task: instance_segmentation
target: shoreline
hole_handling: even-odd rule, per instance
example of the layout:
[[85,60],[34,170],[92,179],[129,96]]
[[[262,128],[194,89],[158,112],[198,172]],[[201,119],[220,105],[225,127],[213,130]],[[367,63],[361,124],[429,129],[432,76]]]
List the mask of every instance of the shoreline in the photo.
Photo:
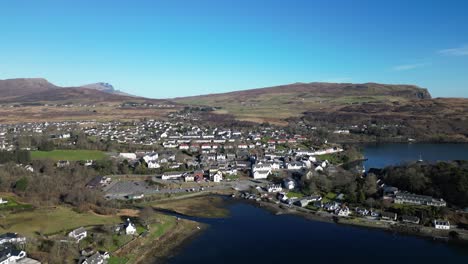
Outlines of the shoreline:
[[[137,249],[142,252],[140,256],[130,263],[135,264],[158,263],[166,263],[168,259],[175,255],[186,245],[195,239],[197,236],[202,234],[208,227],[204,224],[184,219],[180,219],[175,228],[157,239],[151,240]],[[185,223],[180,225],[179,223]]]
[[[348,218],[340,217],[324,212],[321,213],[301,208],[287,208],[282,204],[278,204],[265,201],[256,201],[233,198],[224,194],[208,194],[227,198],[227,201],[232,200],[250,204],[259,208],[264,209],[275,215],[293,215],[304,218],[310,221],[315,221],[350,226],[358,228],[364,228],[383,231],[400,235],[412,236],[418,238],[442,241],[446,243],[456,243],[464,245],[468,245],[468,232],[459,233],[458,239],[454,239],[450,237],[449,233],[456,230],[437,230],[433,228],[423,226],[402,224],[401,223],[357,218]],[[165,263],[172,257],[181,253],[184,247],[190,243],[205,231],[210,226],[202,222],[192,220],[192,219],[201,217],[186,215],[176,211],[168,209],[161,210],[156,209],[158,212],[176,217],[181,216],[179,222],[186,222],[191,223],[192,230],[179,230],[178,226],[173,230],[159,238],[150,241],[141,247],[143,251],[140,257],[131,264],[154,263]],[[200,227],[200,229],[193,229],[194,225]]]
[[[287,214],[294,215],[305,218],[309,220],[330,223],[351,226],[363,228],[367,228],[386,231],[402,235],[408,235],[416,237],[438,240],[444,240],[448,242],[452,242],[468,244],[468,231],[460,232],[461,230],[437,230],[433,228],[418,225],[402,224],[397,222],[375,221],[358,218],[348,218],[335,216],[327,213],[320,214],[306,209],[296,209],[282,208],[282,205],[275,204],[270,202],[260,201],[245,201],[257,207],[263,208],[277,215]],[[450,235],[451,231],[456,231],[459,235],[457,239],[451,238]],[[352,221],[356,219],[359,221]]]

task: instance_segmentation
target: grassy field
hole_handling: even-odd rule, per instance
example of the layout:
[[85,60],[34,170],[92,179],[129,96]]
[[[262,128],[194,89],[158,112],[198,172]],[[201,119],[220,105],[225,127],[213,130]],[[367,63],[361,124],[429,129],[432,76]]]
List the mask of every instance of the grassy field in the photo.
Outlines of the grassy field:
[[151,239],[155,239],[160,237],[166,233],[167,231],[175,226],[176,222],[175,218],[171,216],[163,215],[158,215],[158,220],[159,218],[160,223],[150,225],[150,229],[151,231],[149,237]]
[[323,161],[328,160],[331,164],[336,165],[344,163],[346,161],[342,158],[344,157],[343,155],[334,153],[335,154],[328,154],[320,155],[316,156],[318,159]]
[[57,207],[53,208],[44,208],[13,214],[6,214],[4,218],[0,218],[0,233],[11,232],[17,232],[29,236],[33,236],[39,233],[47,235],[55,234],[61,232],[71,230],[83,226],[101,225],[116,224],[122,222],[119,216],[102,216],[91,213],[78,213],[69,208],[63,207]]
[[74,106],[76,107],[62,107],[40,106],[16,107],[0,108],[0,123],[38,122],[42,121],[46,121],[50,122],[55,121],[75,121],[87,120],[108,121],[117,120],[126,121],[139,120],[143,118],[164,118],[169,113],[181,109],[176,107],[167,109],[161,108],[133,108],[129,109],[121,108],[114,105],[111,106],[96,106],[95,108]]
[[20,203],[15,200],[15,199],[11,197],[5,198],[4,196],[3,201],[7,201],[8,202],[4,204],[0,204],[0,211],[14,211],[31,209],[34,207],[32,205]]
[[[195,233],[199,231],[199,223],[182,219],[177,219],[173,216],[163,215],[158,213],[153,216],[157,219],[157,223],[150,224],[149,229],[149,233],[147,236],[138,238],[138,246],[124,250],[125,254],[118,254],[123,260],[127,260],[127,262],[114,262],[117,263],[137,264],[148,263],[159,263],[166,259],[166,257],[172,255],[175,247],[179,246],[184,241]],[[160,257],[162,261],[158,261]]]
[[293,198],[293,197],[297,198],[301,198],[304,197],[304,194],[299,192],[293,192],[291,191],[287,193],[287,197],[289,198]]
[[107,156],[104,152],[96,150],[55,150],[51,151],[31,151],[31,158],[34,160],[46,159],[57,160],[55,161],[62,160],[74,161],[85,160],[99,160],[103,159]]
[[126,264],[128,261],[128,259],[123,257],[121,257],[111,256],[109,260],[108,259],[108,264]]
[[222,198],[214,196],[202,196],[193,198],[176,200],[172,201],[154,203],[152,206],[156,208],[174,211],[181,214],[198,217],[215,218],[227,217],[229,211],[223,208],[223,202]]

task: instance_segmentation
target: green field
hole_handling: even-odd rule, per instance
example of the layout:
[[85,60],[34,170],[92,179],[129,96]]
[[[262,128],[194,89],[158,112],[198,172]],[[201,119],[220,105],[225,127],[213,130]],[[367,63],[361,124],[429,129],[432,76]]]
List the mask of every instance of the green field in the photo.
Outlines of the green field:
[[67,207],[56,207],[54,208],[44,208],[18,213],[6,214],[4,218],[0,219],[0,233],[10,232],[14,232],[29,236],[33,236],[39,233],[49,235],[67,231],[83,226],[104,225],[110,225],[122,222],[119,216],[102,216],[91,213],[78,213]]
[[124,264],[128,262],[128,259],[126,258],[121,257],[111,256],[109,260],[108,259],[108,264]]
[[0,205],[0,211],[4,211],[2,210],[9,211],[15,211],[32,209],[33,207],[32,205],[19,203],[14,199],[9,197],[10,198],[3,198],[3,201],[7,201],[7,203],[1,204]]
[[158,202],[151,205],[158,209],[163,209],[173,211],[184,215],[197,217],[212,218],[220,218],[227,217],[229,213],[227,209],[224,208],[224,202],[221,197],[211,196],[203,196],[199,197],[185,199],[175,200],[164,202]]
[[335,154],[325,154],[316,156],[319,160],[323,161],[328,160],[331,164],[336,165],[341,164],[344,162],[343,157],[339,154],[333,153]]
[[34,160],[49,159],[58,161],[59,160],[77,161],[84,160],[102,160],[107,156],[104,152],[96,150],[54,150],[52,151],[31,151],[31,158]]
[[304,197],[304,194],[299,192],[293,192],[291,191],[287,193],[287,197],[290,198],[300,198]]

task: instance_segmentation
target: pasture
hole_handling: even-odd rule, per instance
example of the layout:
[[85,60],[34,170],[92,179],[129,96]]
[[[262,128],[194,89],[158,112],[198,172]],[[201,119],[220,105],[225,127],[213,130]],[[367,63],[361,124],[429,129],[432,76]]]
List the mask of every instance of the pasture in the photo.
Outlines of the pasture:
[[119,216],[103,216],[92,213],[78,213],[67,207],[47,207],[19,213],[5,214],[3,218],[0,218],[0,233],[11,232],[19,233],[30,237],[39,234],[50,235],[71,230],[82,226],[105,225],[110,225],[122,222]]
[[57,161],[60,160],[76,161],[85,160],[102,160],[107,156],[104,152],[96,150],[55,150],[51,151],[31,151],[31,159],[35,160],[39,160],[48,159]]

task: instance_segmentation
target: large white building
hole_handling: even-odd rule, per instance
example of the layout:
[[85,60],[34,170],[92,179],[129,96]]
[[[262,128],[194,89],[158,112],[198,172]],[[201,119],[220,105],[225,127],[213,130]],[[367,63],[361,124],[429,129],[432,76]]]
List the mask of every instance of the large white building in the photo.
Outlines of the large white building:
[[433,224],[436,229],[448,230],[450,229],[450,225],[449,221],[439,220],[434,220]]
[[157,161],[159,157],[158,153],[154,152],[152,153],[146,154],[143,158],[144,162],[145,161],[148,165],[150,161]]
[[269,170],[257,170],[253,172],[253,178],[256,179],[267,179],[268,177],[271,173],[271,169]]

